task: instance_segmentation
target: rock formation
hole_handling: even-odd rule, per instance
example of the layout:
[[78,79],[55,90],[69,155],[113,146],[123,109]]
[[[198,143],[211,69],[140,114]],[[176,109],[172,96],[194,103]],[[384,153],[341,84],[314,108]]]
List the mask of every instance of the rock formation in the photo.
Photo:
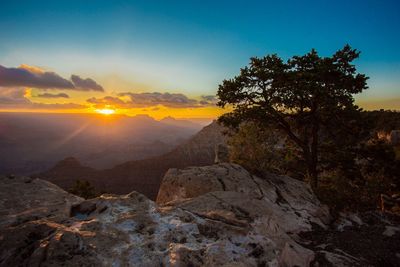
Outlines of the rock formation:
[[[125,195],[105,194],[97,198],[85,200],[69,194],[49,182],[21,177],[0,177],[0,266],[311,266],[366,266],[370,264],[365,258],[354,256],[343,250],[339,250],[334,240],[327,244],[322,239],[335,231],[342,233],[352,225],[366,225],[354,216],[343,215],[343,222],[332,230],[330,214],[326,206],[321,204],[306,184],[286,176],[268,175],[262,178],[251,175],[239,165],[225,163],[209,166],[169,170],[163,179],[156,203],[136,191]],[[398,227],[392,226],[380,229],[386,232],[385,240],[389,240],[394,252],[387,254],[394,258],[399,234]]]

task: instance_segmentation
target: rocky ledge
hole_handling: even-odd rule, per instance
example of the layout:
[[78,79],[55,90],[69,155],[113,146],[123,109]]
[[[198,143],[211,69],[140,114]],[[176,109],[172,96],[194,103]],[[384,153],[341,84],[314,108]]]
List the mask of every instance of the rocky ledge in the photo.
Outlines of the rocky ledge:
[[[182,170],[172,169],[165,174],[156,203],[136,192],[125,195],[103,195],[95,199],[85,200],[67,193],[53,184],[37,179],[33,180],[25,177],[0,177],[0,266],[7,266],[292,266],[365,266],[376,264],[367,257],[352,254],[340,248],[340,242],[335,242],[335,233],[344,233],[350,229],[369,226],[367,222],[353,214],[343,215],[339,221],[333,222],[327,207],[321,204],[306,184],[286,176],[267,175],[261,179],[250,174],[238,165],[225,163],[202,167],[193,167]],[[399,235],[399,227],[386,219],[382,234],[391,246],[396,246]],[[398,263],[397,247],[393,247],[393,253],[384,254],[391,259],[386,263]],[[323,236],[331,237],[328,244]]]

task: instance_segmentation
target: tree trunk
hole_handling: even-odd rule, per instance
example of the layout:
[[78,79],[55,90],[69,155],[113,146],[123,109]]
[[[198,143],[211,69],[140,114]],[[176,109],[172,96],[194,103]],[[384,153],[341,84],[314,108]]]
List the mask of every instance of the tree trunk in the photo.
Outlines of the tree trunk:
[[312,135],[311,152],[311,156],[309,168],[309,173],[311,181],[311,186],[313,189],[317,189],[318,185],[318,144],[319,135],[318,137],[319,129],[319,124],[315,118],[314,121],[312,128]]
[[308,167],[308,175],[310,179],[310,182],[312,189],[317,189],[318,187],[318,176],[317,165],[315,161],[313,159],[312,161]]
[[303,150],[305,160],[307,167],[307,176],[309,180],[310,186],[311,184],[312,189],[316,189],[318,186],[318,176],[317,165],[317,161],[313,152],[314,151],[307,150]]

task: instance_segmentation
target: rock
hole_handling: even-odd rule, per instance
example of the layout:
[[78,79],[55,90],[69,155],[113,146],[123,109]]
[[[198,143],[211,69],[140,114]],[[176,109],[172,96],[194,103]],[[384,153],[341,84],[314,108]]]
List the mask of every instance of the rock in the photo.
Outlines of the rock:
[[[339,251],[331,244],[322,246],[320,242],[309,241],[303,233],[313,236],[330,231],[330,216],[327,208],[319,202],[307,184],[286,176],[267,175],[262,179],[252,175],[239,165],[224,163],[211,166],[169,170],[165,176],[156,203],[139,193],[133,192],[126,195],[105,194],[93,199],[85,200],[67,193],[51,183],[36,179],[26,184],[24,178],[18,177],[11,179],[2,176],[0,186],[0,266],[207,266],[304,266],[330,264],[342,266],[358,266],[360,261],[351,255]],[[397,239],[397,231],[390,239]]]
[[284,267],[299,266],[310,266],[311,263],[314,259],[314,252],[299,245],[295,243],[286,243],[284,247],[280,256],[279,265],[280,266]]
[[343,212],[342,211],[339,215],[339,217],[334,224],[336,230],[341,232],[345,230],[346,227],[359,226],[363,225],[363,223],[361,219],[357,214],[348,212],[347,213]]
[[328,263],[332,265],[330,266],[363,266],[357,258],[347,255],[340,254],[337,252],[338,253],[334,253],[326,251],[320,251],[320,252],[325,258]]
[[[307,184],[285,176],[269,175],[263,179],[253,176],[240,166],[235,164],[222,163],[217,165],[202,167],[192,167],[181,170],[172,169],[164,176],[157,199],[157,203],[166,207],[177,207],[207,220],[211,220],[216,223],[210,228],[200,227],[201,234],[211,237],[221,239],[227,238],[230,234],[226,234],[227,225],[235,230],[235,234],[252,231],[267,239],[275,245],[274,251],[285,252],[283,258],[278,259],[275,254],[273,259],[289,266],[291,257],[297,261],[293,255],[303,259],[298,262],[298,266],[308,266],[313,259],[313,252],[295,244],[296,233],[312,230],[314,223],[325,229],[330,221],[330,216],[327,207],[320,204]],[[263,261],[272,262],[272,258],[264,258]],[[292,247],[284,247],[290,243]],[[268,250],[263,245],[262,250]]]
[[[254,209],[258,214],[261,209],[266,213],[272,214],[280,227],[285,227],[287,231],[296,232],[304,230],[311,230],[311,224],[314,223],[324,227],[329,223],[330,219],[328,208],[320,203],[313,193],[308,185],[302,182],[286,176],[268,175],[264,180],[252,175],[239,165],[224,163],[221,164],[203,167],[192,167],[181,170],[173,169],[169,170],[166,174],[161,185],[157,199],[157,203],[161,205],[172,204],[190,198],[189,202],[196,202],[196,207],[200,207],[203,205],[210,205],[213,203],[212,198],[199,200],[206,197],[218,195],[227,203],[231,204],[236,203],[244,209]],[[226,194],[222,193],[215,191],[226,191]],[[215,192],[212,194],[206,194],[210,192]],[[216,209],[215,206],[210,209]]]
[[385,232],[384,230],[383,235],[390,237],[396,234],[396,232],[400,232],[400,227],[388,226],[385,227]]
[[84,199],[70,194],[50,182],[38,179],[32,179],[27,177],[15,176],[11,179],[8,177],[0,176],[0,183],[1,187],[0,194],[0,214],[1,218],[0,223],[0,227],[4,227],[8,225],[18,225],[18,224],[42,218],[55,218],[53,219],[68,217],[72,205],[79,203]]
[[165,175],[160,187],[156,202],[159,204],[166,204],[167,202],[200,196],[208,192],[219,191],[227,191],[244,192],[248,194],[254,194],[258,197],[262,197],[260,190],[257,185],[253,182],[252,177],[247,171],[238,165],[223,163],[223,164],[201,167],[190,167],[182,170],[174,169],[170,169]]
[[[323,266],[400,266],[400,259],[396,258],[396,252],[400,251],[400,244],[398,241],[400,237],[400,231],[396,231],[400,223],[400,217],[393,214],[387,214],[377,211],[367,211],[355,213],[347,212],[340,213],[340,218],[328,229],[316,228],[309,232],[304,232],[300,234],[301,239],[300,244],[314,251],[316,260]],[[343,225],[345,221],[345,227],[338,227],[338,225]]]

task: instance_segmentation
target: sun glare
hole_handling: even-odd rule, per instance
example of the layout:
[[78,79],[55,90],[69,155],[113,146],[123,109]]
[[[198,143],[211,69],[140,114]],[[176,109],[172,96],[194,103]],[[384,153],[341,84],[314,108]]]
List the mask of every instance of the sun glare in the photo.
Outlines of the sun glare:
[[106,109],[106,108],[104,109],[97,109],[96,112],[104,115],[110,115],[115,113],[115,110],[111,109]]

